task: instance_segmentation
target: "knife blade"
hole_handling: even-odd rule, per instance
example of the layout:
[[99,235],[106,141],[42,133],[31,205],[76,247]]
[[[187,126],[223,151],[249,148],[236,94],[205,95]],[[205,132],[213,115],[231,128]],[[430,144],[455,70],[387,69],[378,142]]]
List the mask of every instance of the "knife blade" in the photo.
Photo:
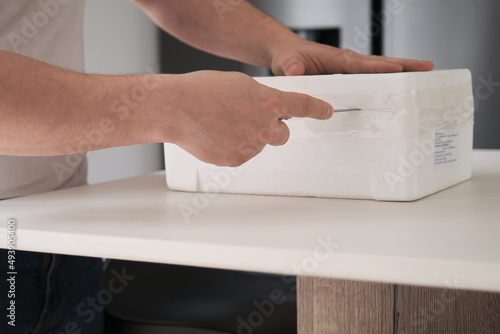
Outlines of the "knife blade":
[[[363,109],[357,108],[345,108],[343,109],[334,109],[334,114],[338,112],[345,112],[356,111],[360,111]],[[284,121],[291,119],[293,117],[283,116],[279,118],[279,120]]]
[[334,109],[334,113],[341,112],[359,111],[363,110],[359,108],[347,108],[345,109]]

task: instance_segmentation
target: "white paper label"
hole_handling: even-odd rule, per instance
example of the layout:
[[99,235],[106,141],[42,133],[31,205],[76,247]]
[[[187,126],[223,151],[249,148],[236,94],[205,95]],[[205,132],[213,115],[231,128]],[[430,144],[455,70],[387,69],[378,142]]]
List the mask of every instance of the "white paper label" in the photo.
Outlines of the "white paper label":
[[434,170],[440,170],[450,168],[457,164],[458,160],[458,129],[454,128],[455,129],[450,129],[436,130],[434,134]]

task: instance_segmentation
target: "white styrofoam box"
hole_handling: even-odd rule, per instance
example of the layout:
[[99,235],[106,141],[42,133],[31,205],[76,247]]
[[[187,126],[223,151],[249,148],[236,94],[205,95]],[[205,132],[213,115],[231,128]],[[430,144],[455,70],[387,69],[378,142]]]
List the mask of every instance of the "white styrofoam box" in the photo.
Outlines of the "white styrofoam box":
[[202,162],[173,144],[164,144],[167,185],[172,190],[323,197],[408,201],[418,199],[466,180],[471,177],[471,165],[473,122],[473,98],[470,72],[466,69],[385,74],[362,74],[255,78],[262,84],[285,91],[305,93],[331,103],[335,109],[358,108],[362,110],[336,113],[328,121],[305,118],[295,118],[285,121],[291,132],[289,140],[284,146],[268,146],[258,155],[238,168],[220,167]]

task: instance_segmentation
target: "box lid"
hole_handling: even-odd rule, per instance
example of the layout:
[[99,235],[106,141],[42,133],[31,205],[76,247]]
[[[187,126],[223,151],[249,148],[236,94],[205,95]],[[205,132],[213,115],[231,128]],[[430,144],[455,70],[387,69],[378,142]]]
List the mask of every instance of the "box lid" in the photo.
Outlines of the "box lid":
[[335,114],[329,121],[320,120],[295,118],[286,121],[291,130],[291,138],[335,136],[394,137],[417,136],[439,128],[447,128],[471,124],[473,120],[473,97],[470,71],[465,69],[423,72],[412,72],[381,74],[344,74],[288,77],[265,77],[255,78],[259,83],[284,91],[304,93],[328,102],[336,109],[345,109],[358,108],[362,110]]

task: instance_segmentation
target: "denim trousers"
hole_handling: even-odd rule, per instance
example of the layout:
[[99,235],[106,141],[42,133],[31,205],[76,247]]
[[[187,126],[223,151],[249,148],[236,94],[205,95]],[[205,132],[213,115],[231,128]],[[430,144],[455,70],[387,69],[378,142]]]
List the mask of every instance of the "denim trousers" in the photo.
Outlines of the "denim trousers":
[[[74,256],[21,251],[15,251],[15,276],[9,275],[7,250],[0,248],[0,265],[3,269],[0,273],[0,333],[41,334],[103,334],[104,308],[96,302],[96,296],[103,287],[103,259]],[[12,300],[16,309],[12,310]]]

